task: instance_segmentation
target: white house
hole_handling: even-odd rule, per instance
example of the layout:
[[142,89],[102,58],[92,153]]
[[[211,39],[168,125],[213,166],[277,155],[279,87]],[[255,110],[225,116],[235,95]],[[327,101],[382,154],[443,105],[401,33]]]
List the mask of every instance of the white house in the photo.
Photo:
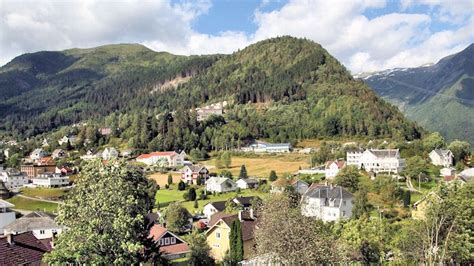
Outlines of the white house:
[[448,167],[452,166],[453,164],[453,155],[451,151],[449,150],[439,149],[435,149],[429,153],[429,157],[433,165]]
[[5,226],[9,225],[10,224],[15,221],[16,217],[14,212],[9,209],[12,208],[16,205],[14,205],[1,199],[0,200],[0,234],[3,234]]
[[8,189],[16,189],[28,184],[28,176],[25,174],[15,169],[9,168],[5,170],[0,170],[0,178]]
[[235,182],[228,178],[222,177],[212,177],[206,181],[206,190],[210,192],[228,192],[237,190],[237,185]]
[[474,168],[469,168],[460,172],[458,176],[458,179],[462,181],[460,182],[467,183],[473,182],[474,178]]
[[250,146],[242,148],[242,151],[246,152],[265,153],[285,153],[290,152],[292,147],[290,143],[269,143],[258,141],[255,143],[250,145]]
[[332,179],[336,177],[339,172],[346,164],[344,160],[338,160],[334,161],[327,161],[325,165],[325,175],[326,179]]
[[441,169],[440,170],[440,176],[445,177],[451,176],[455,176],[456,170],[453,168],[449,167],[445,167]]
[[3,231],[5,235],[10,234],[18,234],[26,232],[32,232],[35,237],[40,240],[53,238],[55,236],[61,234],[63,228],[57,224],[54,220],[55,216],[50,214],[38,211],[34,211],[10,223],[4,227]]
[[30,159],[35,161],[47,156],[48,155],[47,152],[40,148],[36,148],[38,149],[33,150],[31,154],[30,155]]
[[242,178],[238,180],[237,179],[236,183],[239,188],[244,189],[250,189],[257,188],[258,186],[258,180],[254,179],[246,178],[245,179]]
[[319,219],[325,221],[337,221],[343,219],[349,219],[352,215],[353,199],[353,195],[340,186],[314,185],[302,196],[301,205],[301,209],[302,215]]
[[119,154],[119,153],[115,148],[111,147],[112,148],[105,148],[101,155],[104,161],[105,160],[109,160],[113,158],[117,158]]
[[375,173],[385,172],[386,173],[398,173],[402,171],[405,166],[405,160],[400,158],[400,154],[398,149],[369,149],[364,151],[358,160],[357,167],[360,169],[364,169],[368,172],[371,171]]
[[66,158],[65,157],[67,156],[66,152],[62,149],[55,149],[52,153],[51,157],[54,159]]
[[37,186],[44,187],[57,187],[68,186],[69,184],[69,177],[67,176],[62,176],[59,174],[48,173],[44,173],[32,179],[32,183]]
[[78,138],[74,135],[70,135],[72,136],[64,136],[60,139],[58,140],[58,144],[61,145],[62,145],[68,142],[68,140],[70,144],[75,144],[75,143],[77,139]]
[[177,153],[174,151],[167,151],[163,152],[155,152],[147,154],[143,154],[137,157],[137,162],[141,162],[146,164],[147,165],[154,165],[174,167],[184,165],[184,161],[186,154],[183,150],[181,153]]
[[211,216],[216,213],[221,212],[223,212],[226,208],[226,201],[219,201],[215,202],[210,202],[203,206],[203,214],[209,219],[211,219]]
[[271,183],[271,188],[270,193],[280,193],[284,192],[287,186],[292,186],[296,192],[297,192],[302,195],[306,192],[309,186],[308,183],[296,178],[294,179],[289,179],[281,177]]

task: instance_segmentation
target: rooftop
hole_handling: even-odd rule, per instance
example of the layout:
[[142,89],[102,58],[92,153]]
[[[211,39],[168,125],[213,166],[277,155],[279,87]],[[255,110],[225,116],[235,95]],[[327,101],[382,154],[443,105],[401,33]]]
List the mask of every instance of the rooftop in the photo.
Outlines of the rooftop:
[[30,232],[15,235],[11,235],[11,240],[14,244],[10,244],[7,237],[0,238],[0,261],[2,265],[40,265],[42,260],[43,255],[50,250]]

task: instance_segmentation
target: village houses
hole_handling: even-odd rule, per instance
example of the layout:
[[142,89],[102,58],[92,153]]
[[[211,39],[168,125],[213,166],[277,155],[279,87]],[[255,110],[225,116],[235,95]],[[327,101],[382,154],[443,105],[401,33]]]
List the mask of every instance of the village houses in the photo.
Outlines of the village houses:
[[0,235],[3,235],[4,231],[4,227],[15,221],[16,217],[15,211],[10,210],[16,206],[2,199],[0,199]]
[[[227,201],[217,201],[213,202],[210,202],[203,206],[203,213],[208,219],[212,218],[210,217],[215,214],[220,212],[224,212],[227,206]],[[249,210],[254,202],[254,201],[259,200],[259,198],[255,196],[249,196],[245,197],[239,197],[233,198],[230,202],[238,207],[243,210]]]
[[67,176],[62,176],[61,174],[51,173],[42,173],[32,179],[32,184],[36,186],[42,187],[46,187],[50,188],[55,187],[59,187],[68,186],[69,184],[69,177]]
[[62,149],[55,149],[52,153],[51,157],[54,159],[58,159],[65,158],[67,156],[66,152]]
[[301,202],[301,211],[304,216],[314,217],[323,221],[337,221],[343,219],[348,219],[352,216],[353,200],[353,195],[345,189],[340,186],[313,184],[302,197]]
[[435,149],[429,153],[429,157],[433,165],[447,167],[449,167],[453,165],[453,155],[451,151],[450,150],[440,149]]
[[174,151],[166,151],[162,152],[155,152],[147,154],[143,154],[137,157],[137,162],[141,162],[147,165],[155,165],[171,167],[183,166],[186,154],[183,150],[181,153],[177,153]]
[[4,227],[4,235],[13,234],[20,234],[26,232],[32,232],[35,237],[40,240],[52,240],[52,238],[62,233],[63,229],[61,225],[60,227],[55,221],[55,216],[51,214],[39,211],[34,211],[10,223]]

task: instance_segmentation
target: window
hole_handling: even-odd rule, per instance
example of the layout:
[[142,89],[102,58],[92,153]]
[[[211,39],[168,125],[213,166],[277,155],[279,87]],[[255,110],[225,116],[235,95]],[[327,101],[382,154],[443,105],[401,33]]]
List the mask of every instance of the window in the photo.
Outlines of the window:
[[176,238],[172,237],[170,242],[171,244],[175,244],[176,242]]
[[170,244],[170,240],[167,236],[167,238],[165,238],[165,245],[169,245]]
[[40,234],[45,234],[45,230],[40,230]]
[[219,239],[221,238],[221,236],[220,232],[216,232],[216,238]]
[[214,244],[213,247],[218,248],[221,246],[218,244]]

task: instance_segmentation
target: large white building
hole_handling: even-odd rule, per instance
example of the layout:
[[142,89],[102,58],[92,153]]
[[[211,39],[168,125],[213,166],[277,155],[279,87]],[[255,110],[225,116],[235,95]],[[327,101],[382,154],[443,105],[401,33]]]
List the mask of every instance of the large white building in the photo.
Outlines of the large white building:
[[449,150],[439,149],[435,149],[429,153],[429,157],[433,165],[440,166],[449,167],[453,165],[453,155],[451,151]]
[[303,194],[301,202],[301,209],[302,215],[319,219],[325,221],[336,221],[344,219],[348,219],[352,216],[353,200],[353,195],[340,186],[319,185],[315,184],[309,188],[305,194]]
[[33,185],[39,186],[42,187],[59,187],[68,186],[69,184],[69,177],[67,176],[63,176],[59,174],[54,173],[43,173],[45,174],[41,174],[34,178],[32,180]]
[[255,143],[250,145],[250,146],[242,148],[242,151],[246,152],[265,153],[285,153],[290,152],[292,147],[290,143],[269,143],[258,141]]
[[1,169],[0,170],[0,180],[2,180],[7,188],[11,190],[11,189],[15,189],[20,188],[25,185],[28,184],[28,176],[25,174],[15,169],[9,168],[5,170]]
[[181,153],[177,153],[173,151],[166,151],[164,152],[155,152],[147,154],[143,154],[137,157],[137,162],[141,162],[146,164],[147,165],[158,165],[164,167],[166,166],[171,167],[181,166],[184,165],[184,161],[186,154],[183,150]]
[[53,238],[54,236],[58,235],[62,232],[63,228],[57,224],[54,220],[54,216],[50,214],[38,211],[35,211],[18,219],[10,223],[3,228],[3,232],[5,235],[10,234],[20,234],[26,232],[32,232],[35,237],[40,240]]
[[[381,173],[379,172],[390,173],[400,173],[404,169],[405,165],[405,160],[400,157],[400,153],[398,149],[368,149],[361,153],[362,154],[352,152],[347,154],[347,164],[356,166],[360,169],[364,169],[368,172]],[[349,162],[349,157],[351,161]]]

